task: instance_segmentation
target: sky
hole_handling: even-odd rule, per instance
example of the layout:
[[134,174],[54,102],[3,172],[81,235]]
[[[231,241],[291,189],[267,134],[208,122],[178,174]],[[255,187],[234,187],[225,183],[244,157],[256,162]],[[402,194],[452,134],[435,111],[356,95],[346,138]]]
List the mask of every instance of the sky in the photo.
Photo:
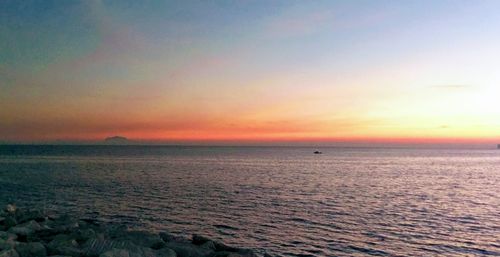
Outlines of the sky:
[[26,0],[2,0],[0,4],[0,142],[43,142],[59,140],[101,140],[107,136],[120,135],[136,140],[172,142],[439,142],[500,143],[500,71],[500,1],[477,0],[337,1],[304,0],[242,1],[180,1],[86,0],[78,1]]

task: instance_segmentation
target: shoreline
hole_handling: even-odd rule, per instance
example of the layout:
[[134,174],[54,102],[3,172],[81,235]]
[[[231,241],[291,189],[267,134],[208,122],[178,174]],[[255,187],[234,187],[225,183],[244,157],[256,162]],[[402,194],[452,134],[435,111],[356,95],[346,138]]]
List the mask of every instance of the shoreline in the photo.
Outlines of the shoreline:
[[83,219],[66,215],[52,215],[37,209],[24,210],[13,204],[8,204],[0,213],[0,257],[42,257],[47,256],[62,257],[66,256],[77,257],[258,257],[262,256],[269,257],[268,253],[262,255],[253,250],[233,247],[201,235],[195,234],[190,238],[183,237],[174,235],[168,232],[153,233],[148,231],[138,230],[130,230],[126,225],[104,224],[94,219]]

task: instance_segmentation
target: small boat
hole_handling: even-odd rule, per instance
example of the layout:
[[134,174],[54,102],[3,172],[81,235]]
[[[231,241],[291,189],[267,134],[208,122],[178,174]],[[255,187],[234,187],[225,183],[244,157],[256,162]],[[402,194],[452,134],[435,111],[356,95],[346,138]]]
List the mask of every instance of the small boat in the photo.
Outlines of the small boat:
[[322,154],[322,152],[321,151],[317,151],[317,150],[312,153],[317,154]]

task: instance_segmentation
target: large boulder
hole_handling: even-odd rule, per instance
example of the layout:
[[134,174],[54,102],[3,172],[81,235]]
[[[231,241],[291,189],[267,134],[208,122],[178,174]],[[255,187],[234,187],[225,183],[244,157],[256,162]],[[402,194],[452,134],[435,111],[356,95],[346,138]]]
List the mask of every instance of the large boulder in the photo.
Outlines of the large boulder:
[[16,246],[16,250],[18,253],[20,257],[42,257],[47,256],[46,247],[45,249],[44,245],[38,242],[34,242],[36,243],[21,243]]

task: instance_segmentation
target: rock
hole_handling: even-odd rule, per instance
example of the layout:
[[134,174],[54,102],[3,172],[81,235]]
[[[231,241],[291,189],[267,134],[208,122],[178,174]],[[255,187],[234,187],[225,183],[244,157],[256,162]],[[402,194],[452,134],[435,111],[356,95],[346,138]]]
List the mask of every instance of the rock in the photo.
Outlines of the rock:
[[123,236],[127,234],[128,230],[128,227],[125,225],[117,225],[113,224],[115,225],[110,225],[106,227],[105,226],[104,233],[107,235],[111,238],[118,238]]
[[163,248],[161,249],[156,251],[156,256],[159,257],[176,257],[177,255],[175,251],[169,248]]
[[67,233],[79,228],[79,224],[77,220],[67,215],[64,215],[59,217],[54,220],[50,220],[45,223],[49,228],[51,228],[59,233]]
[[55,236],[53,240],[48,243],[47,246],[48,253],[53,255],[57,254],[62,255],[75,256],[77,257],[82,255],[83,251],[77,247],[79,246],[75,239],[74,239],[68,235],[64,234],[60,234],[60,235]]
[[42,244],[38,242],[34,243],[20,243],[20,244],[16,246],[16,250],[18,253],[20,257],[40,257],[47,256],[46,248],[45,248],[43,244]]
[[10,228],[9,231],[10,232],[18,235],[19,236],[26,237],[31,235],[37,231],[41,230],[43,228],[35,221],[28,221],[30,222],[23,223]]
[[168,232],[160,232],[159,235],[161,239],[165,242],[174,241],[176,237],[172,234]]
[[193,241],[185,237],[176,235],[168,232],[160,232],[159,235],[165,243],[166,242],[173,241],[177,242],[190,243]]
[[192,236],[192,240],[193,244],[198,245],[204,245],[206,249],[207,247],[211,249],[212,248],[217,251],[238,252],[240,249],[234,247],[228,246],[223,243],[218,241],[212,240],[209,238],[201,235],[195,234]]
[[166,247],[171,249],[180,257],[199,257],[210,256],[213,252],[213,251],[194,245],[190,243],[176,242],[171,241],[166,243]]
[[83,251],[86,256],[98,256],[103,253],[109,251],[113,249],[131,249],[139,247],[129,241],[117,241],[100,237],[95,237],[97,238],[92,238],[86,241],[82,246]]
[[161,238],[159,235],[152,233],[144,231],[128,231],[125,235],[119,238],[121,240],[128,240],[139,246],[155,249],[159,249],[165,247],[165,243]]
[[0,251],[0,257],[19,257],[18,253],[13,249],[8,250]]
[[0,239],[0,250],[4,250],[13,249],[15,248],[15,244],[14,241],[10,241],[2,239]]
[[195,234],[193,235],[192,236],[192,240],[193,244],[200,245],[201,245],[209,241],[213,241],[212,240],[204,236],[196,234]]
[[12,215],[16,213],[17,208],[16,205],[12,204],[7,204],[5,208],[5,210],[7,213]]
[[93,229],[88,228],[86,229],[81,229],[76,231],[72,233],[73,238],[79,242],[84,242],[92,238],[95,238],[97,234]]
[[45,216],[40,210],[34,209],[35,210],[23,211],[18,211],[18,212],[16,216],[19,223],[23,223],[27,221],[34,220],[40,222],[45,220]]
[[106,252],[99,255],[99,257],[130,257],[130,255],[128,251],[121,249],[111,249],[113,250],[106,251]]
[[16,235],[12,233],[1,231],[0,232],[0,239],[7,240],[15,240],[17,239],[17,235]]
[[6,216],[3,222],[3,223],[5,227],[5,229],[9,229],[9,228],[17,225],[17,221],[16,221],[15,217],[11,216]]

